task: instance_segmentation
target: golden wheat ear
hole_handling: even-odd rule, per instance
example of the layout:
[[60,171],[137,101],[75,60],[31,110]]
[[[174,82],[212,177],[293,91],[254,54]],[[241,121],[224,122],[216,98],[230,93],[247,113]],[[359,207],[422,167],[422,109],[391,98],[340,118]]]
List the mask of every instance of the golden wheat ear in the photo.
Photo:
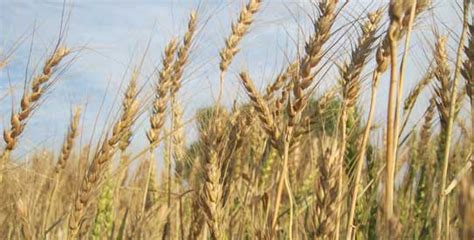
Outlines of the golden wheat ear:
[[2,152],[1,159],[3,165],[8,160],[10,152],[16,148],[19,136],[23,133],[26,123],[32,112],[38,105],[40,99],[48,88],[48,84],[52,76],[58,68],[60,63],[71,51],[65,47],[58,47],[46,61],[43,66],[41,73],[33,77],[30,84],[30,88],[24,90],[21,100],[20,109],[18,112],[12,112],[10,124],[11,124],[10,128],[3,131],[3,138],[6,144]]
[[176,40],[172,39],[166,47],[162,62],[163,67],[159,73],[158,82],[156,86],[155,97],[152,108],[152,113],[149,120],[151,128],[147,132],[147,137],[150,145],[154,146],[158,143],[160,131],[164,124],[165,120],[165,113],[169,97],[169,91],[172,83],[173,63],[177,46]]
[[232,24],[232,31],[231,35],[227,38],[225,42],[225,46],[220,52],[221,61],[219,65],[221,72],[225,72],[230,64],[233,58],[239,50],[238,45],[248,30],[253,21],[253,18],[255,14],[260,8],[262,1],[260,0],[250,0],[246,6],[241,11],[237,22]]
[[[254,16],[261,7],[262,0],[249,0],[248,4],[242,9],[239,15],[237,22],[233,23],[231,28],[232,30],[231,34],[225,41],[225,47],[221,49],[219,53],[220,57],[220,61],[219,65],[220,71],[220,82],[219,91],[216,102],[216,107],[219,107],[223,92],[224,84],[225,74],[234,57],[239,51],[238,45],[248,31],[253,21]],[[219,114],[218,110],[215,115]]]

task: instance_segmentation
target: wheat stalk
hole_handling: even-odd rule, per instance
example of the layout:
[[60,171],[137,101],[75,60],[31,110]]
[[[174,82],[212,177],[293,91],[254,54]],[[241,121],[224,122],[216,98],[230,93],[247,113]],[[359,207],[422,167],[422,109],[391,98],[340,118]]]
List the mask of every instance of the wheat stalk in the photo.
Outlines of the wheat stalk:
[[225,74],[234,57],[238,53],[239,49],[238,45],[248,31],[253,21],[254,16],[259,10],[261,6],[262,0],[249,0],[246,6],[242,9],[236,22],[232,24],[231,28],[232,30],[230,35],[225,41],[225,47],[221,49],[219,53],[221,60],[219,64],[220,72],[220,86],[218,95],[216,103],[216,106],[219,106],[222,97],[224,84]]
[[[468,26],[469,37],[467,45],[464,47],[464,51],[467,58],[463,63],[463,67],[461,71],[462,75],[466,81],[466,90],[470,100],[471,108],[471,127],[472,131],[471,136],[471,149],[474,149],[474,26],[472,21]],[[470,161],[474,164],[474,156],[471,156]],[[474,178],[474,170],[472,170],[471,173]]]
[[72,118],[64,141],[61,150],[59,158],[54,169],[53,178],[53,184],[49,193],[46,210],[41,223],[41,236],[45,236],[44,232],[45,230],[51,215],[51,206],[54,201],[55,196],[59,182],[61,173],[66,167],[66,165],[69,159],[76,139],[78,135],[78,130],[80,115],[80,109],[76,107],[73,111]]
[[323,46],[328,40],[330,36],[330,30],[334,23],[336,15],[336,6],[339,0],[325,0],[320,2],[318,7],[321,14],[319,18],[314,25],[314,34],[306,44],[305,48],[306,56],[301,60],[300,67],[300,75],[301,79],[297,86],[299,91],[303,91],[310,86],[314,77],[312,73],[313,68],[321,61],[323,54],[322,50]]
[[[309,96],[306,91],[312,83],[314,78],[312,71],[318,64],[322,58],[323,54],[323,45],[329,40],[331,28],[335,21],[337,0],[328,0],[320,2],[318,6],[321,14],[314,24],[315,31],[305,46],[305,55],[300,61],[299,68],[299,75],[294,84],[293,89],[293,94],[295,98],[294,102],[289,101],[287,109],[288,119],[285,128],[281,137],[280,150],[283,161],[282,171],[278,181],[272,224],[271,237],[275,233],[283,188],[287,175],[289,152],[290,145],[292,140],[294,130],[300,121],[301,115],[307,104]],[[292,204],[290,204],[290,210],[292,210]],[[291,195],[289,189],[287,189]]]
[[258,92],[255,87],[252,80],[247,72],[240,72],[240,78],[252,103],[262,124],[262,127],[268,135],[275,146],[278,146],[280,139],[280,132],[275,124],[274,119],[267,104]]
[[[68,48],[64,47],[57,47],[51,56],[46,61],[42,68],[42,72],[34,77],[31,82],[29,91],[25,90],[22,97],[19,112],[12,112],[10,120],[11,125],[9,129],[4,129],[3,134],[3,138],[6,145],[5,146],[1,154],[1,167],[4,168],[9,158],[10,153],[16,148],[19,136],[21,135],[25,127],[26,123],[32,112],[38,105],[41,97],[51,85],[50,80],[52,75],[56,71],[58,66],[65,56],[67,56],[70,52]],[[0,177],[0,183],[1,181],[1,175]]]
[[158,85],[157,83],[156,89],[155,98],[153,102],[152,111],[150,118],[150,124],[151,128],[147,132],[147,137],[149,142],[153,149],[155,148],[158,142],[161,128],[163,127],[165,120],[165,113],[169,97],[168,93],[172,83],[172,79],[173,62],[176,49],[177,45],[175,39],[172,39],[168,44],[165,49],[162,63],[163,67],[159,74]]
[[200,205],[206,217],[206,222],[210,230],[212,239],[216,240],[224,238],[223,224],[222,220],[223,216],[223,212],[221,208],[221,202],[223,189],[221,184],[219,183],[220,179],[220,172],[218,160],[218,155],[217,150],[213,147],[211,147],[209,155],[206,159],[206,162],[204,167],[205,175],[205,180],[201,194]]
[[194,11],[192,11],[189,18],[187,31],[184,36],[182,41],[182,45],[177,49],[177,56],[175,61],[173,65],[173,74],[172,79],[171,96],[175,95],[181,86],[182,77],[183,77],[184,68],[188,62],[189,54],[190,50],[196,30],[197,24],[197,13]]
[[[347,110],[353,108],[360,93],[360,87],[361,83],[360,75],[372,50],[372,46],[376,40],[376,34],[382,15],[382,9],[380,9],[368,15],[368,20],[361,27],[362,33],[358,40],[357,47],[352,52],[350,62],[345,63],[341,71],[343,98],[343,102],[341,118],[342,134],[341,140],[342,142],[340,152],[341,150],[341,159],[339,160],[339,164],[343,162],[346,150],[346,134]],[[360,177],[359,165],[357,168],[356,175],[353,189],[350,212],[349,214],[347,232],[347,238],[350,239],[352,234],[352,226],[355,210],[357,191],[357,187]],[[339,172],[343,168],[342,163],[339,170]],[[340,178],[339,181],[343,182]]]
[[[115,149],[130,129],[129,128],[135,119],[136,108],[134,103],[131,103],[131,105],[125,104],[129,107],[122,111],[120,118],[115,122],[112,128],[112,134],[103,140],[100,147],[95,154],[90,165],[88,170],[84,176],[79,189],[76,195],[74,204],[69,216],[68,229],[68,239],[74,239],[77,235],[84,220],[85,211],[92,199],[92,194],[96,191],[103,176],[104,172],[113,156],[115,152]],[[126,95],[123,102],[130,100]]]
[[155,91],[155,96],[152,107],[152,112],[149,118],[150,128],[146,133],[150,146],[149,150],[150,154],[148,170],[146,176],[144,191],[141,208],[139,215],[142,220],[145,215],[147,198],[150,186],[151,179],[154,173],[153,167],[155,159],[154,158],[154,151],[159,142],[160,132],[164,125],[165,121],[165,115],[167,106],[169,99],[169,95],[173,81],[173,64],[177,47],[177,43],[175,39],[171,39],[165,48],[162,63],[162,68],[159,73],[158,82]]
[[262,0],[249,0],[248,4],[243,8],[239,15],[237,22],[232,24],[232,32],[230,36],[225,40],[225,46],[220,52],[220,56],[221,60],[219,65],[221,72],[225,72],[228,68],[232,60],[239,50],[238,46],[243,37],[247,33],[249,28],[253,21],[254,16],[260,8]]
[[[185,65],[187,63],[192,42],[196,29],[196,12],[192,11],[189,18],[187,31],[183,37],[182,44],[177,51],[177,56],[173,66],[172,85],[170,91],[171,115],[171,131],[175,134],[171,134],[168,149],[170,157],[173,157],[175,161],[175,176],[178,177],[176,169],[180,165],[182,165],[177,157],[181,157],[183,153],[178,153],[179,156],[174,153],[177,151],[183,151],[180,149],[177,150],[175,143],[181,144],[177,147],[182,147],[182,139],[179,138],[176,131],[181,131],[182,125],[179,121],[181,121],[182,115],[178,100],[176,98],[177,93],[180,88]],[[171,161],[168,161],[168,209],[171,205],[172,177],[172,170]],[[164,233],[162,234],[164,239],[169,232],[170,222],[170,215],[168,215]]]
[[[463,9],[463,27],[459,42],[459,45],[457,51],[456,69],[453,77],[453,81],[452,86],[450,89],[450,100],[448,116],[449,116],[446,129],[446,143],[444,147],[442,171],[441,182],[440,189],[443,190],[446,188],[447,177],[449,164],[449,158],[451,145],[452,131],[457,105],[457,100],[456,102],[457,94],[457,88],[459,77],[460,79],[462,64],[462,53],[464,45],[464,41],[466,37],[468,28],[468,22],[469,10],[471,2],[467,0],[464,0]],[[442,230],[442,219],[444,208],[445,195],[440,191],[440,196],[438,208],[438,215],[436,227],[436,239],[440,239]]]
[[[393,231],[394,216],[393,209],[394,201],[393,199],[396,157],[397,144],[398,140],[398,125],[399,107],[401,99],[401,93],[403,85],[403,71],[405,67],[405,60],[407,48],[410,38],[411,29],[415,16],[417,1],[396,1],[392,0],[390,3],[389,13],[390,19],[390,24],[388,32],[388,40],[390,48],[390,59],[391,63],[390,80],[390,85],[387,110],[387,136],[386,159],[387,167],[385,185],[385,229],[387,240]],[[400,29],[405,25],[403,21],[408,18],[408,31],[404,55],[402,61],[400,76],[397,75],[397,46],[401,36]]]

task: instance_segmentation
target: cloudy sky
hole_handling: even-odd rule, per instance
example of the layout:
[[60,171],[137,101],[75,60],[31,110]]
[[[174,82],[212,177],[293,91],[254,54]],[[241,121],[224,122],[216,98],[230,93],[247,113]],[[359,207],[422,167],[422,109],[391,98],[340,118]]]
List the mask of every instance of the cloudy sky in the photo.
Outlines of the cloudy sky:
[[[218,52],[230,30],[230,21],[234,20],[245,1],[237,0],[83,0],[66,2],[67,24],[64,43],[74,51],[68,61],[67,68],[29,123],[22,141],[20,152],[43,147],[49,147],[61,140],[67,126],[72,104],[86,107],[84,129],[88,131],[84,136],[90,136],[97,115],[100,111],[98,125],[100,129],[109,119],[107,109],[120,107],[115,97],[123,92],[122,83],[130,76],[130,68],[137,65],[144,56],[145,62],[139,81],[147,92],[154,85],[150,75],[155,67],[159,66],[161,53],[164,45],[172,37],[181,37],[186,28],[188,15],[192,9],[198,9],[199,30],[186,73],[180,98],[185,108],[185,114],[189,119],[197,108],[210,104],[215,99],[218,83]],[[8,126],[12,103],[17,105],[25,79],[29,79],[42,64],[43,60],[55,45],[60,31],[64,5],[63,1],[49,0],[0,0],[0,56],[4,56],[14,50],[7,67],[0,72],[0,127]],[[249,34],[244,39],[241,50],[232,65],[226,79],[225,90],[226,104],[230,105],[233,100],[246,101],[246,97],[236,76],[240,70],[248,69],[260,90],[268,82],[301,50],[302,43],[311,29],[311,20],[317,12],[309,0],[265,0],[262,9],[258,14]],[[420,70],[426,69],[433,35],[431,31],[435,29],[456,39],[459,23],[458,9],[455,1],[441,1],[435,1],[433,12],[426,14],[421,22],[417,25],[408,66],[407,89],[411,88],[420,76]],[[332,41],[338,53],[348,53],[355,37],[354,31],[357,27],[350,23],[361,16],[362,12],[380,7],[388,1],[370,0],[352,0],[338,19],[338,31]],[[378,120],[383,121],[387,87],[382,82]],[[335,81],[334,77],[323,76],[321,80],[320,92]],[[334,57],[326,58],[329,67],[342,60],[348,55],[338,54]],[[367,96],[363,96],[359,103],[363,109],[368,105]],[[137,131],[142,132],[148,126],[145,120]],[[144,139],[144,135],[137,135],[138,144]],[[369,88],[369,81],[365,81],[365,93]],[[150,47],[145,56],[145,49],[149,41]],[[417,111],[423,111],[423,106],[418,106]],[[101,111],[104,94],[106,100]],[[187,129],[193,134],[193,127]]]

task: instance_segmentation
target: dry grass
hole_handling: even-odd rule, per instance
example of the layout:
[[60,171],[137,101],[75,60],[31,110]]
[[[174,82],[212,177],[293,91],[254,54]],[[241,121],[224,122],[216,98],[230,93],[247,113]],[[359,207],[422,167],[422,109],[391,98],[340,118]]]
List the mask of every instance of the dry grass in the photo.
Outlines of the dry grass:
[[[214,69],[221,74],[214,82],[220,85],[219,94],[213,105],[190,114],[191,121],[184,120],[190,108],[183,106],[181,88],[191,73],[187,66],[196,60],[189,57],[199,46],[200,12],[191,11],[181,41],[171,39],[164,48],[161,62],[156,72],[142,73],[142,63],[132,71],[127,85],[121,94],[120,111],[109,113],[109,124],[86,147],[76,143],[80,134],[92,127],[82,122],[80,111],[74,109],[62,144],[55,149],[33,150],[15,159],[18,146],[24,147],[20,137],[35,133],[35,128],[24,131],[35,110],[48,104],[42,100],[57,80],[70,52],[65,46],[55,48],[38,73],[26,83],[19,107],[13,106],[9,122],[4,128],[0,175],[0,235],[5,239],[325,239],[472,239],[474,219],[474,174],[471,150],[474,145],[474,100],[472,87],[474,79],[474,28],[468,17],[470,2],[464,0],[461,37],[446,37],[436,28],[433,40],[429,66],[419,66],[416,73],[419,77],[410,90],[404,89],[404,78],[415,81],[406,71],[408,58],[420,59],[407,50],[417,47],[409,39],[419,31],[417,23],[427,21],[423,14],[433,6],[427,1],[393,1],[388,5],[347,22],[346,5],[336,0],[321,0],[314,5],[315,15],[301,53],[284,61],[287,65],[261,91],[257,86],[257,73],[236,68],[245,98],[230,106],[222,106],[223,82],[242,41],[260,11],[266,11],[261,0],[249,0],[233,24],[224,46],[219,52],[220,60]],[[145,122],[147,144],[131,147],[141,136],[138,122]],[[380,84],[388,85],[387,99],[377,97]],[[145,76],[151,76],[153,89],[139,86]],[[376,112],[386,114],[388,121],[374,124]],[[462,76],[467,87],[458,91],[457,85]],[[470,98],[470,108],[464,108],[464,93]],[[451,51],[450,42],[458,42],[458,52]],[[388,109],[376,109],[381,98]],[[197,130],[196,138],[186,132],[190,128]],[[472,126],[460,124],[470,117]],[[322,89],[320,82],[328,83],[329,89]],[[157,161],[163,162],[163,168],[158,170]],[[355,37],[339,37],[349,32]],[[364,87],[369,79],[370,93]],[[0,62],[0,71],[4,71],[4,62]],[[417,114],[418,107],[425,111]],[[366,105],[364,96],[370,97]]]

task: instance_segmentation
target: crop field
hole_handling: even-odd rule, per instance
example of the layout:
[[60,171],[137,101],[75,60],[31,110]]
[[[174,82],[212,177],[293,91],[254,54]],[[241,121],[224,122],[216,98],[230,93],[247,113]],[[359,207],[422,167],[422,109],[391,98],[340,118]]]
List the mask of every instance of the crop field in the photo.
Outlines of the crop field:
[[[4,134],[0,141],[0,239],[295,239],[451,239],[474,240],[474,56],[474,7],[470,0],[387,0],[383,1],[329,0],[286,1],[280,0],[189,1],[119,1],[106,4],[75,1],[51,1],[52,12],[8,0],[0,1],[0,16],[0,66],[0,127]],[[123,8],[121,14],[97,16],[100,8]],[[29,12],[36,12],[18,32],[11,31]],[[151,21],[145,10],[156,8],[162,12],[181,11],[178,15],[154,13]],[[108,39],[116,45],[104,46],[102,39]],[[126,35],[115,34],[126,28]]]

